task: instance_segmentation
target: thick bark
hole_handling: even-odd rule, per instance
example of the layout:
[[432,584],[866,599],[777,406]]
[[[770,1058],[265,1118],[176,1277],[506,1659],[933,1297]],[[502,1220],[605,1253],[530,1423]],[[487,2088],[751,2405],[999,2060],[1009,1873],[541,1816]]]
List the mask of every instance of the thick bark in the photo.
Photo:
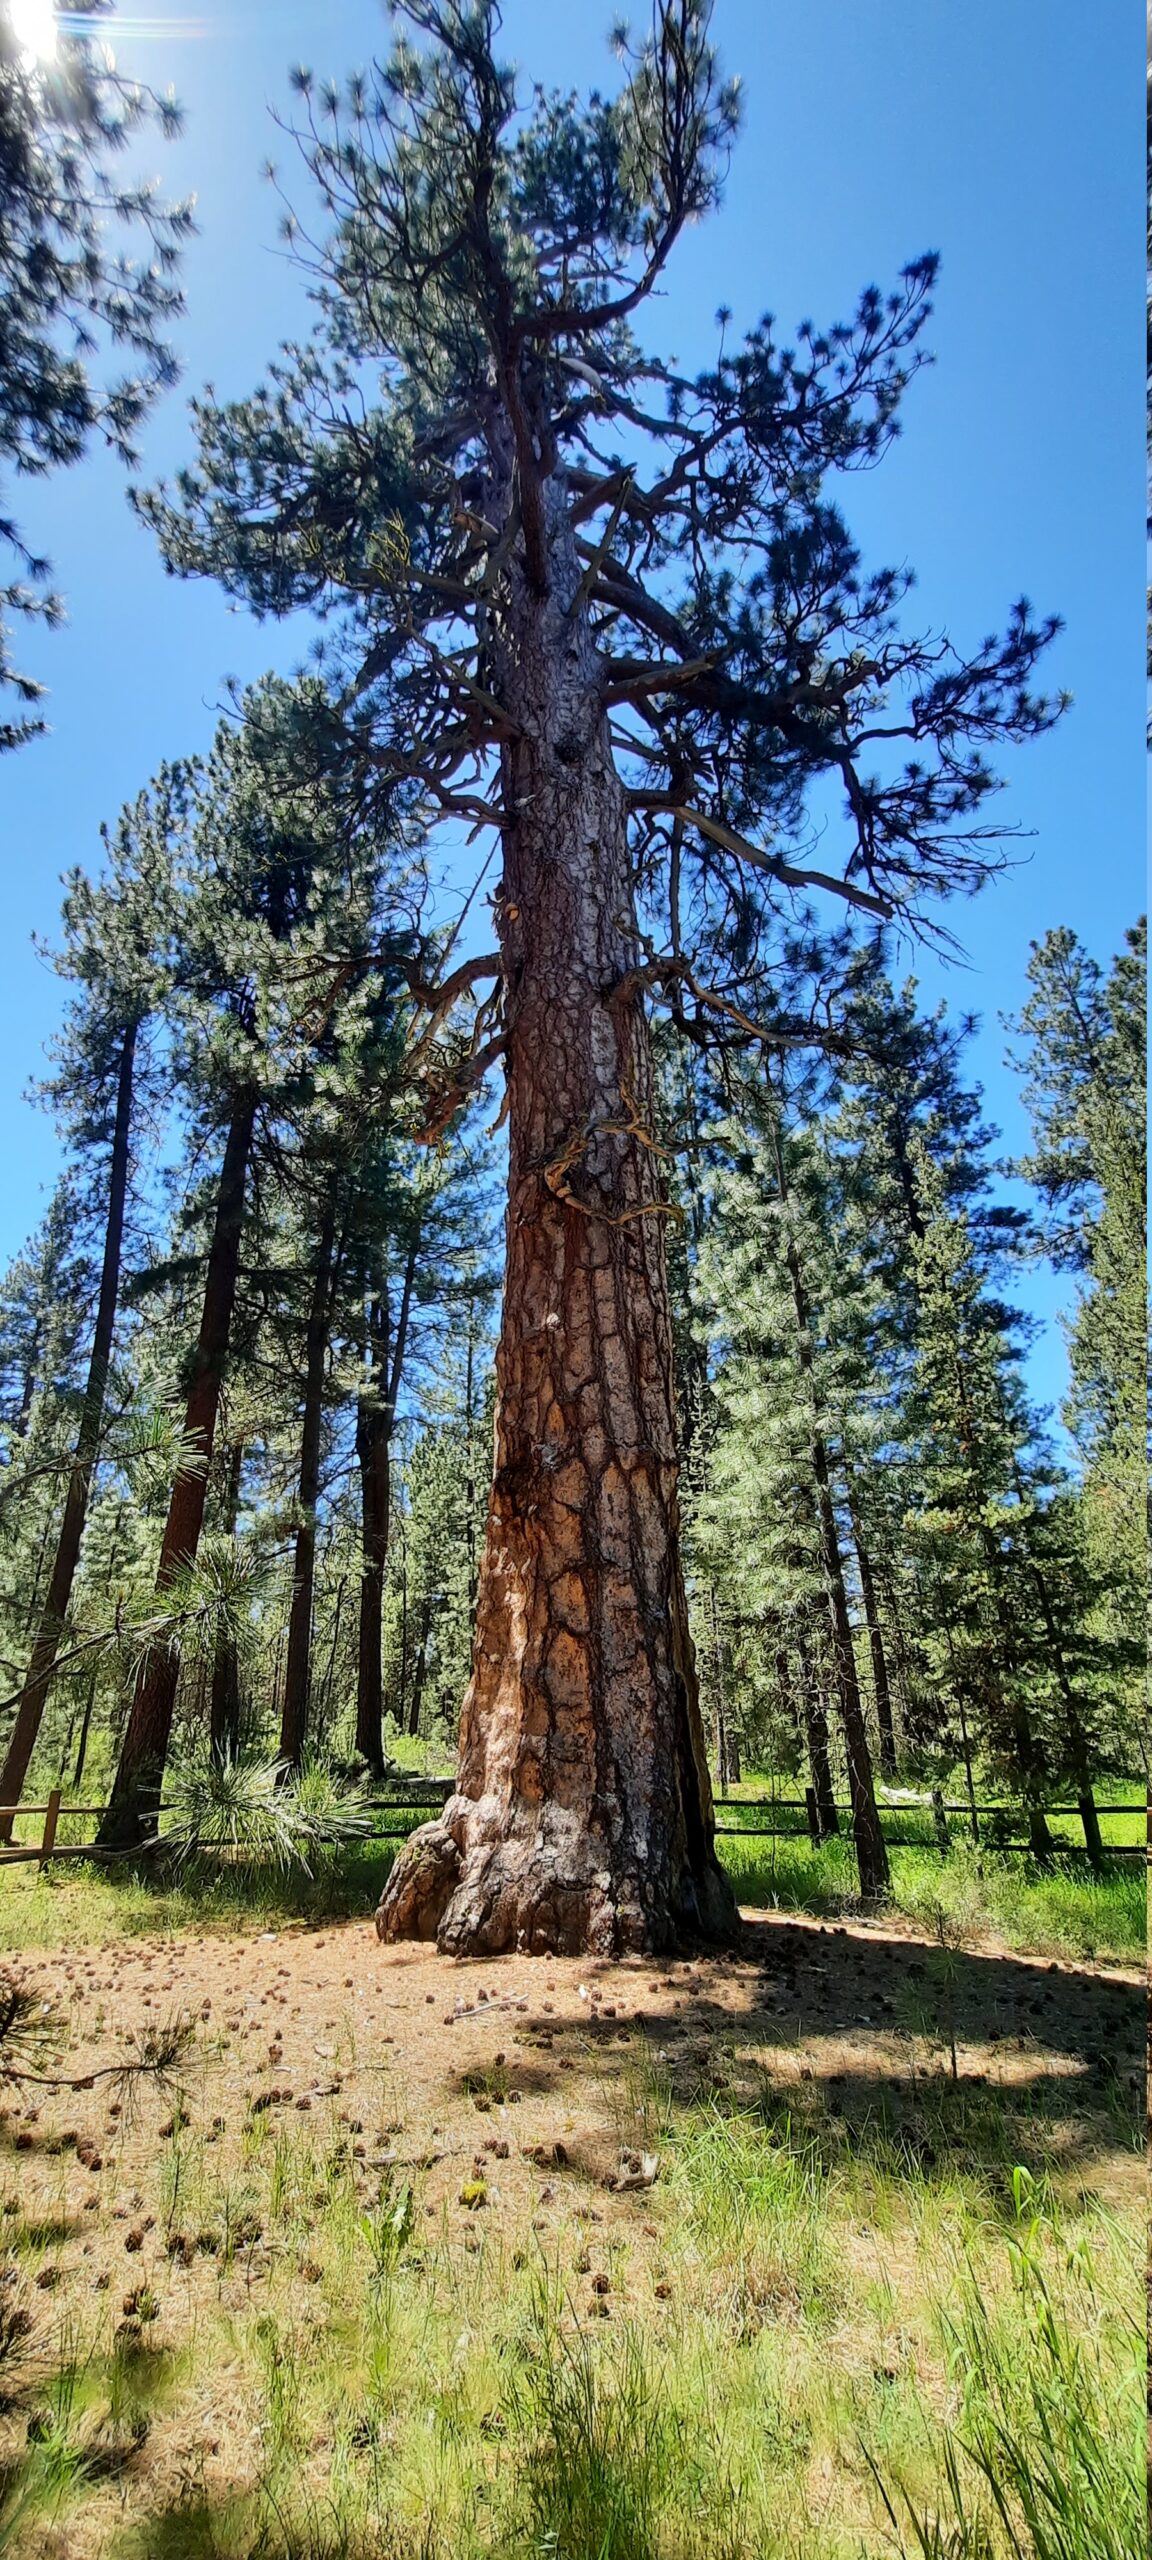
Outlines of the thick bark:
[[356,1447],[361,1479],[362,1531],[362,1567],[360,1587],[355,1750],[377,1774],[384,1769],[382,1652],[383,1600],[391,1527],[391,1444],[406,1352],[419,1250],[419,1233],[412,1236],[406,1261],[394,1344],[389,1343],[387,1297],[382,1293],[369,1308],[368,1339],[371,1367],[365,1392],[357,1400]]
[[879,1739],[879,1757],[882,1773],[888,1778],[895,1774],[897,1764],[892,1699],[886,1648],[870,1554],[862,1530],[858,1505],[849,1486],[849,1512],[868,1636],[873,1679],[873,1690]]
[[[118,1068],[116,1103],[109,1168],[108,1206],[97,1311],[83,1405],[62,1519],[44,1607],[0,1777],[0,1805],[18,1804],[43,1714],[75,1577],[102,1428],[118,1295],[129,1160],[134,1067],[139,1025],[132,1021],[124,1028]],[[0,1820],[0,1838],[11,1837],[11,1818]]]
[[[210,1753],[217,1765],[237,1757],[240,1740],[241,1702],[238,1649],[230,1628],[219,1628],[214,1653],[209,1709]],[[235,1441],[229,1453],[221,1527],[226,1536],[234,1536],[238,1516],[244,1452],[242,1442]]]
[[[207,1265],[202,1313],[184,1419],[184,1437],[199,1463],[177,1470],[161,1545],[156,1588],[160,1601],[180,1572],[195,1562],[204,1517],[207,1483],[237,1287],[246,1180],[257,1102],[256,1092],[244,1088],[235,1098],[224,1154]],[[159,1805],[179,1675],[179,1651],[171,1641],[153,1642],[140,1664],[108,1809],[98,1836],[101,1847],[135,1848],[150,1834]]]
[[506,1290],[499,1352],[495,1470],[478,1592],[472,1680],[464,1702],[456,1790],[441,1821],[417,1833],[395,1864],[377,1916],[381,1936],[434,1936],[448,1952],[660,1950],[697,1931],[728,1936],[738,1924],[734,1900],[714,1854],[714,1821],[680,1559],[672,1342],[646,1020],[639,988],[625,802],[609,747],[602,682],[562,485],[544,477],[549,592],[514,566],[492,633],[490,683],[516,725],[503,750],[504,878],[498,903],[505,982],[509,1147]]
[[319,1492],[325,1373],[332,1308],[332,1274],[337,1202],[333,1189],[326,1204],[318,1243],[312,1293],[305,1334],[305,1368],[292,1594],[279,1747],[280,1760],[288,1770],[299,1770],[306,1745],[309,1703],[316,1536],[316,1508]]

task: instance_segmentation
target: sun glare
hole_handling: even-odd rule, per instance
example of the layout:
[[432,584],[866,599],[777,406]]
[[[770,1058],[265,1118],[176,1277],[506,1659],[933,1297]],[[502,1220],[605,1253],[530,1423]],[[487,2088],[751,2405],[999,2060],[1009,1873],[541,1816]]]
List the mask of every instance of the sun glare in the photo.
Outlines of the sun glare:
[[13,34],[22,53],[29,60],[48,60],[54,56],[56,49],[56,19],[55,0],[8,0],[8,14]]

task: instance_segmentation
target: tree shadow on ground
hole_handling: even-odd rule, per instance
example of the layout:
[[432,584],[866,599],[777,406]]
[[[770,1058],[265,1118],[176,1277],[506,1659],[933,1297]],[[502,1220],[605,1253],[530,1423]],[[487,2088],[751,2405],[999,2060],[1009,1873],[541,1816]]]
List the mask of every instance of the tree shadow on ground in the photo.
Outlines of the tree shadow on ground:
[[[1037,2175],[1063,2173],[1130,2151],[1139,2143],[1142,2118],[1143,1999],[1139,1984],[1071,1965],[761,1915],[747,1922],[739,1952],[676,1963],[653,1982],[651,1966],[631,1968],[638,1997],[620,2004],[621,1967],[590,1963],[588,1985],[611,1981],[613,2013],[576,2022],[532,2005],[519,2025],[524,2041],[507,2066],[508,2085],[572,2105],[593,2095],[625,2140],[636,2113],[637,2063],[672,2121],[688,2111],[754,2115],[808,2146],[828,2168],[855,2155],[894,2175],[977,2178],[1003,2195],[1007,2170],[1019,2162]],[[556,2167],[593,2182],[606,2177],[603,2140],[562,2145]]]

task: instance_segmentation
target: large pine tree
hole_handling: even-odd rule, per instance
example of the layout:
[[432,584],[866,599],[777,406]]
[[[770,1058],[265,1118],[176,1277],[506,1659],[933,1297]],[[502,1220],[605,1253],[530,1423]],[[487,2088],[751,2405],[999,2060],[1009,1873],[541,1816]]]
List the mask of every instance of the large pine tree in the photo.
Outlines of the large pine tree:
[[[849,323],[781,347],[767,318],[695,380],[638,342],[634,329],[685,227],[716,203],[737,111],[710,44],[706,0],[658,0],[646,42],[621,41],[622,81],[615,97],[516,96],[493,0],[406,0],[406,31],[386,64],[328,94],[302,73],[303,151],[322,203],[321,241],[308,245],[320,322],[307,348],[285,351],[265,389],[233,408],[199,403],[200,466],[146,505],[174,568],[217,577],[264,612],[311,603],[341,616],[346,720],[371,787],[419,813],[495,830],[497,951],[462,962],[425,998],[435,1015],[487,982],[455,1094],[501,1059],[508,1083],[509,1207],[494,1481],[455,1797],[397,1862],[378,1916],[382,1934],[435,1936],[446,1950],[660,1947],[684,1930],[730,1931],[736,1914],[718,1863],[680,1559],[673,1359],[649,1047],[650,1006],[666,999],[716,1020],[781,900],[815,882],[863,911],[889,913],[980,880],[994,859],[985,819],[988,743],[1034,735],[1051,715],[1031,684],[1046,635],[1023,607],[970,657],[897,625],[905,577],[864,571],[831,491],[833,476],[882,455],[918,354],[935,261],[915,261],[887,296],[869,288]],[[825,875],[792,858],[810,784],[824,778],[843,793],[841,860]]]

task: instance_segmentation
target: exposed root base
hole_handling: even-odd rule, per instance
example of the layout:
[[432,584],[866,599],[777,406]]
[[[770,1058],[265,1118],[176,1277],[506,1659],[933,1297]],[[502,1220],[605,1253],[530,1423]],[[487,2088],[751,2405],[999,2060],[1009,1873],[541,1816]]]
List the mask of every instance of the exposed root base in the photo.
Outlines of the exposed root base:
[[741,1926],[732,1888],[717,1863],[683,1876],[677,1906],[668,1899],[658,1904],[634,1871],[606,1872],[603,1845],[580,1834],[575,1857],[538,1838],[490,1837],[468,1844],[468,1817],[476,1811],[468,1800],[454,1799],[440,1819],[417,1830],[402,1849],[389,1876],[375,1919],[380,1939],[434,1940],[442,1953],[466,1957],[518,1951],[536,1954],[658,1955],[695,1943],[732,1944]]

